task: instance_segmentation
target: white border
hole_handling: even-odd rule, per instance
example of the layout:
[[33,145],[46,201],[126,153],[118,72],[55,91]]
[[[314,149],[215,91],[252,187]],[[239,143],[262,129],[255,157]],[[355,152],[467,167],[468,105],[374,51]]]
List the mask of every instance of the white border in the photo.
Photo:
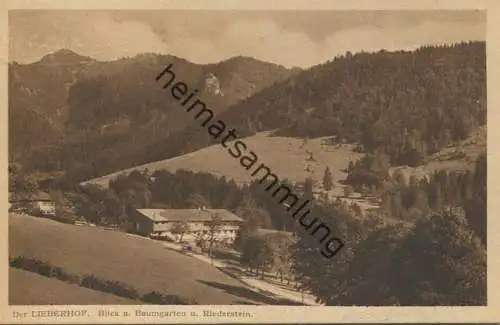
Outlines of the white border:
[[[498,20],[499,6],[497,1],[424,0],[414,1],[381,0],[377,1],[308,1],[286,0],[282,1],[258,0],[239,1],[209,0],[184,1],[122,0],[79,0],[67,1],[63,0],[41,1],[17,0],[2,4],[0,38],[2,46],[0,54],[3,80],[0,93],[5,104],[7,99],[7,10],[18,9],[202,9],[225,10],[405,10],[462,9],[487,9],[487,32],[488,121],[488,240],[488,307],[311,307],[277,306],[107,306],[103,308],[134,314],[136,309],[147,311],[172,310],[201,313],[202,310],[247,311],[254,316],[250,318],[200,317],[156,318],[116,317],[100,318],[96,316],[100,306],[7,306],[7,290],[1,290],[0,299],[0,322],[13,324],[24,323],[153,323],[309,323],[365,323],[369,322],[384,323],[411,322],[489,322],[500,321],[500,291],[498,277],[500,273],[499,246],[500,220],[496,216],[495,211],[499,211],[500,200],[495,200],[495,195],[500,192],[499,178],[495,169],[498,164],[494,138],[500,139],[500,127],[494,127],[499,118],[498,113],[499,106],[498,90],[500,74],[499,63],[500,36],[493,34],[500,29]],[[0,271],[0,288],[7,288],[8,233],[7,210],[7,185],[1,185],[3,190],[2,203],[5,213],[0,218],[0,237],[3,241],[0,259],[4,261],[5,269]],[[68,318],[49,318],[27,317],[21,320],[12,317],[14,311],[31,313],[41,310],[77,310],[86,309],[92,317]],[[4,104],[1,116],[2,122],[3,151],[4,157],[1,168],[6,172],[2,174],[1,184],[7,184],[7,105]]]

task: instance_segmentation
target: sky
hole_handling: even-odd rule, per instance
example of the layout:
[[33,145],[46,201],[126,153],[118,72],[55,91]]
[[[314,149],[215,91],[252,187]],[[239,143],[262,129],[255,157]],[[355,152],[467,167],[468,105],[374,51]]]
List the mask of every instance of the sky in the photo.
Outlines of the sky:
[[173,10],[153,11],[41,10],[18,10],[9,12],[9,62],[30,63],[38,60],[45,55],[63,48],[100,60],[113,60],[125,57],[131,57],[141,53],[154,53],[171,54],[196,63],[214,63],[234,56],[243,55],[289,67],[305,68],[322,63],[348,51],[408,50],[431,44],[446,44],[474,40],[486,40],[486,13],[481,11],[239,11]]

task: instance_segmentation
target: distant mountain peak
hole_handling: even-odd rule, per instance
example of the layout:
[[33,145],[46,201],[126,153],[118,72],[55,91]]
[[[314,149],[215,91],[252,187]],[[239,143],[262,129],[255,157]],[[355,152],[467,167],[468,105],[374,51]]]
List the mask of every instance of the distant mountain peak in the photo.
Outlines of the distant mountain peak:
[[80,63],[94,61],[92,58],[85,56],[80,55],[68,49],[61,49],[46,55],[38,62],[48,63],[52,63],[56,62],[61,63]]
[[218,65],[234,66],[238,65],[259,66],[274,66],[286,69],[288,70],[287,68],[280,64],[275,63],[261,60],[250,56],[238,55],[239,56],[234,56],[227,59],[219,62]]
[[231,58],[227,59],[227,61],[236,60],[240,60],[257,61],[261,61],[259,60],[258,60],[250,56],[238,55],[236,56],[230,57]]
[[260,60],[250,56],[238,55],[239,56],[234,56],[229,58],[224,61],[221,61],[221,63],[224,62],[246,62],[261,63],[272,64],[272,63]]

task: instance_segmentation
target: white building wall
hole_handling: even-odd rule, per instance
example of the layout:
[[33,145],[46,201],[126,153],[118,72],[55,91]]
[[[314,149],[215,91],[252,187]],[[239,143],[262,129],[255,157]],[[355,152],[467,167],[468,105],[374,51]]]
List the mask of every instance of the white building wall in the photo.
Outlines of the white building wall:
[[[188,222],[189,226],[189,232],[188,232],[182,236],[183,241],[193,241],[199,238],[202,238],[206,240],[210,239],[210,229],[205,223],[201,222]],[[231,242],[235,240],[239,225],[232,223],[227,223],[221,225],[214,235],[215,240],[222,240]],[[176,222],[155,222],[153,226],[153,231],[156,235],[169,237],[175,240],[179,240],[181,236],[177,234],[172,234],[171,230],[175,223]]]
[[36,206],[42,214],[53,215],[55,215],[55,204],[54,202],[46,201],[38,201],[37,203],[36,201]]

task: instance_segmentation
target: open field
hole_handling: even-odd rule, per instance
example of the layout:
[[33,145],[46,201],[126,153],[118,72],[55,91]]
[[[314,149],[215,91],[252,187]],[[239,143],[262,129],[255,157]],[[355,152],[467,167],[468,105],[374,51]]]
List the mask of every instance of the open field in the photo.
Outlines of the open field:
[[[255,152],[259,159],[259,163],[264,163],[281,179],[288,179],[293,182],[302,181],[308,177],[312,177],[315,181],[321,181],[326,167],[330,167],[335,181],[344,180],[346,175],[342,170],[347,167],[350,161],[355,161],[364,155],[353,152],[353,145],[344,145],[340,147],[323,144],[324,138],[311,139],[306,141],[302,139],[285,137],[275,137],[269,136],[269,132],[262,132],[242,140],[247,144],[249,149]],[[128,173],[134,169],[143,170],[147,168],[150,172],[163,169],[173,172],[179,169],[189,170],[195,172],[205,172],[232,179],[239,184],[245,183],[253,179],[249,172],[239,164],[239,160],[232,157],[225,148],[220,145],[214,145],[195,152],[169,159],[142,165],[122,172]],[[95,183],[106,187],[110,179],[116,176],[120,173],[115,173],[88,181],[90,183]],[[315,161],[308,161],[310,151]]]
[[[357,203],[362,209],[367,210],[379,207],[379,203],[365,199],[358,193],[354,193],[349,199],[344,197],[344,186],[341,182],[348,176],[343,170],[347,168],[350,161],[354,162],[361,158],[364,154],[353,152],[354,144],[330,145],[324,143],[328,137],[306,140],[295,138],[269,136],[270,132],[262,132],[244,139],[249,149],[254,151],[259,158],[259,162],[266,164],[281,179],[288,179],[293,182],[299,182],[311,177],[316,183],[315,188],[320,191],[322,187],[322,178],[326,167],[330,167],[335,183],[333,190],[329,191],[328,196],[333,199],[339,197],[344,201]],[[237,183],[241,184],[251,181],[252,177],[248,171],[240,165],[238,159],[234,159],[221,145],[214,145],[201,150],[174,158],[142,165],[132,169],[94,179],[87,182],[107,187],[109,180],[121,173],[128,173],[134,169],[141,170],[148,169],[151,173],[157,170],[164,169],[174,172],[179,169],[189,170],[195,172],[204,172],[232,179]],[[419,167],[397,166],[390,168],[391,175],[396,169],[402,170],[408,180],[411,175],[419,179],[440,170],[450,170],[461,171],[473,168],[477,156],[486,150],[486,127],[481,127],[465,140],[442,150],[430,157],[428,163]],[[311,154],[315,161],[310,161]]]
[[53,278],[49,278],[30,272],[13,268],[9,268],[9,305],[62,305],[66,304],[77,305],[123,305],[128,304],[133,305],[144,304],[141,301],[128,299],[105,293],[81,287],[75,284],[69,284]]
[[[331,195],[342,196],[343,186],[337,182],[345,179],[347,175],[343,171],[348,165],[350,161],[355,161],[361,158],[364,154],[353,152],[354,144],[346,144],[339,146],[323,144],[328,137],[306,140],[295,138],[269,136],[270,132],[262,132],[244,139],[248,146],[249,150],[253,150],[259,157],[259,161],[269,166],[274,173],[282,179],[286,178],[294,182],[302,181],[308,177],[312,177],[321,187],[321,182],[326,166],[330,167],[337,186]],[[150,173],[163,168],[172,172],[181,169],[189,170],[195,172],[204,172],[232,179],[239,184],[247,183],[253,179],[249,172],[239,164],[238,159],[234,159],[221,145],[214,145],[192,153],[169,159],[150,163],[116,173],[108,175],[85,182],[107,186],[110,179],[121,173],[128,173],[134,169],[141,170],[149,169]],[[430,157],[428,163],[419,167],[398,166],[391,168],[391,172],[397,169],[401,169],[407,177],[414,176],[420,178],[440,170],[466,170],[472,168],[478,155],[486,150],[486,127],[480,127],[465,140],[442,150]],[[314,161],[308,161],[311,152]]]
[[[286,303],[254,292],[239,281],[203,262],[193,258],[165,248],[161,243],[151,240],[130,236],[124,233],[64,224],[47,219],[11,214],[9,218],[9,257],[23,256],[44,261],[64,269],[69,273],[82,276],[92,274],[102,279],[120,281],[133,287],[142,294],[153,291],[176,295],[193,300],[200,304],[271,304]],[[11,278],[11,286],[18,287],[25,284],[14,283],[18,278]]]

